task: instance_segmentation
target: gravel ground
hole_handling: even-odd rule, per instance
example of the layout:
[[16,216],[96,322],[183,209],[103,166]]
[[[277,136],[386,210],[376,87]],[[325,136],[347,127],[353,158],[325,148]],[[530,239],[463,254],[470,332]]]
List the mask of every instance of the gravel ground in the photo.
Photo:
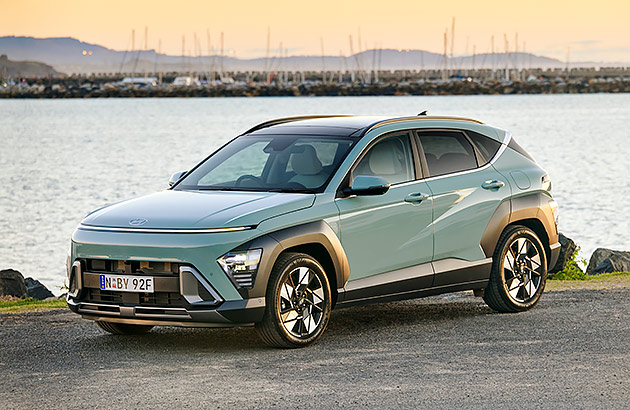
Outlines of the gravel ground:
[[334,311],[329,328],[317,344],[300,350],[280,350],[263,347],[252,328],[212,329],[157,328],[147,335],[130,337],[104,334],[92,323],[64,310],[0,316],[0,407],[6,408],[296,408],[367,407],[390,408],[630,408],[630,289],[607,290],[566,290],[546,293],[536,309],[522,314],[496,314],[468,292],[404,302],[367,306]]

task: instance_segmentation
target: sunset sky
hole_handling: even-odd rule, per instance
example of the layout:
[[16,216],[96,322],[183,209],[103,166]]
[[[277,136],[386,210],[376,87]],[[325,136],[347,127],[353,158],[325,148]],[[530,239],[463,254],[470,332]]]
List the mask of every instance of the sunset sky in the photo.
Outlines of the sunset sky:
[[54,0],[0,0],[1,15],[0,36],[71,37],[119,50],[130,48],[131,29],[136,29],[136,47],[144,46],[144,29],[148,27],[148,47],[157,49],[160,38],[163,53],[181,55],[182,36],[186,36],[186,52],[192,49],[194,33],[200,38],[202,50],[207,51],[207,30],[210,30],[212,44],[217,47],[221,30],[225,33],[225,52],[238,57],[265,56],[268,26],[271,32],[271,49],[278,49],[280,41],[290,54],[321,54],[321,37],[326,55],[350,54],[349,35],[353,36],[355,53],[359,29],[363,48],[423,49],[440,53],[443,49],[443,33],[455,16],[455,54],[471,53],[474,44],[478,53],[490,51],[490,38],[494,34],[496,51],[504,51],[504,32],[508,38],[510,50],[514,50],[515,34],[518,33],[519,51],[525,43],[526,51],[565,60],[570,46],[570,61],[615,61],[630,62],[630,0],[573,1],[531,0],[526,2],[503,0],[402,1],[392,0],[382,2],[325,0],[309,2],[277,0],[261,1],[212,1]]

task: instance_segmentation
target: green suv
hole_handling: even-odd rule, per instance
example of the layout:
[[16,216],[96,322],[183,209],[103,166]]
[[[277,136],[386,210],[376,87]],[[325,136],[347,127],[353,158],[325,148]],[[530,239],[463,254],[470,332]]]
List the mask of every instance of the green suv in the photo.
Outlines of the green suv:
[[326,328],[333,308],[383,301],[391,301],[471,289],[492,308],[501,312],[518,312],[532,308],[542,295],[549,266],[553,266],[558,256],[557,205],[550,194],[551,183],[545,171],[514,141],[509,132],[470,119],[421,115],[412,117],[320,116],[285,118],[259,124],[232,140],[189,171],[173,174],[168,190],[106,206],[88,214],[73,233],[68,264],[69,287],[68,304],[71,310],[113,334],[135,334],[147,332],[155,325],[222,327],[253,324],[264,342],[279,347],[300,347],[316,341]]

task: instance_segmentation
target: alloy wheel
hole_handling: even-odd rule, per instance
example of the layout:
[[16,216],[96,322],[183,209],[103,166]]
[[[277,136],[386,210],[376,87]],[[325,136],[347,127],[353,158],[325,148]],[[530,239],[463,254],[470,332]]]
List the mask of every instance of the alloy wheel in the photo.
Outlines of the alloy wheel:
[[503,265],[504,281],[507,293],[515,301],[521,303],[526,303],[535,297],[537,292],[543,281],[543,270],[542,259],[536,246],[531,240],[525,237],[518,237],[508,246],[503,261]]
[[297,338],[306,338],[314,334],[324,317],[324,312],[326,303],[324,287],[319,277],[308,267],[301,266],[294,269],[285,277],[280,286],[278,309],[279,309],[278,315],[284,328],[288,333]]

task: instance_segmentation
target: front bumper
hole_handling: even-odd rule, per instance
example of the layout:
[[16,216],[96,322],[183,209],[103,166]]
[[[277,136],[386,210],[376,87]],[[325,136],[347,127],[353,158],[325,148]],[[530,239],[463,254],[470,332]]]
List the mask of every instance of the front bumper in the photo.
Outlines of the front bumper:
[[162,307],[105,303],[84,302],[69,296],[67,302],[70,309],[86,319],[131,324],[180,326],[187,327],[227,327],[251,324],[261,321],[265,310],[265,298],[260,298],[236,301],[223,302],[220,306],[210,309],[194,309],[183,307]]
[[[69,268],[69,284],[71,289],[67,301],[70,309],[87,319],[126,323],[198,327],[229,326],[249,324],[262,320],[266,299],[239,291],[217,263],[216,258],[257,235],[256,231],[233,232],[213,234],[171,234],[100,232],[77,229],[73,236]],[[100,289],[99,278],[102,273],[125,275],[146,275],[154,278],[155,293],[110,292]],[[86,261],[101,261],[97,267]]]

